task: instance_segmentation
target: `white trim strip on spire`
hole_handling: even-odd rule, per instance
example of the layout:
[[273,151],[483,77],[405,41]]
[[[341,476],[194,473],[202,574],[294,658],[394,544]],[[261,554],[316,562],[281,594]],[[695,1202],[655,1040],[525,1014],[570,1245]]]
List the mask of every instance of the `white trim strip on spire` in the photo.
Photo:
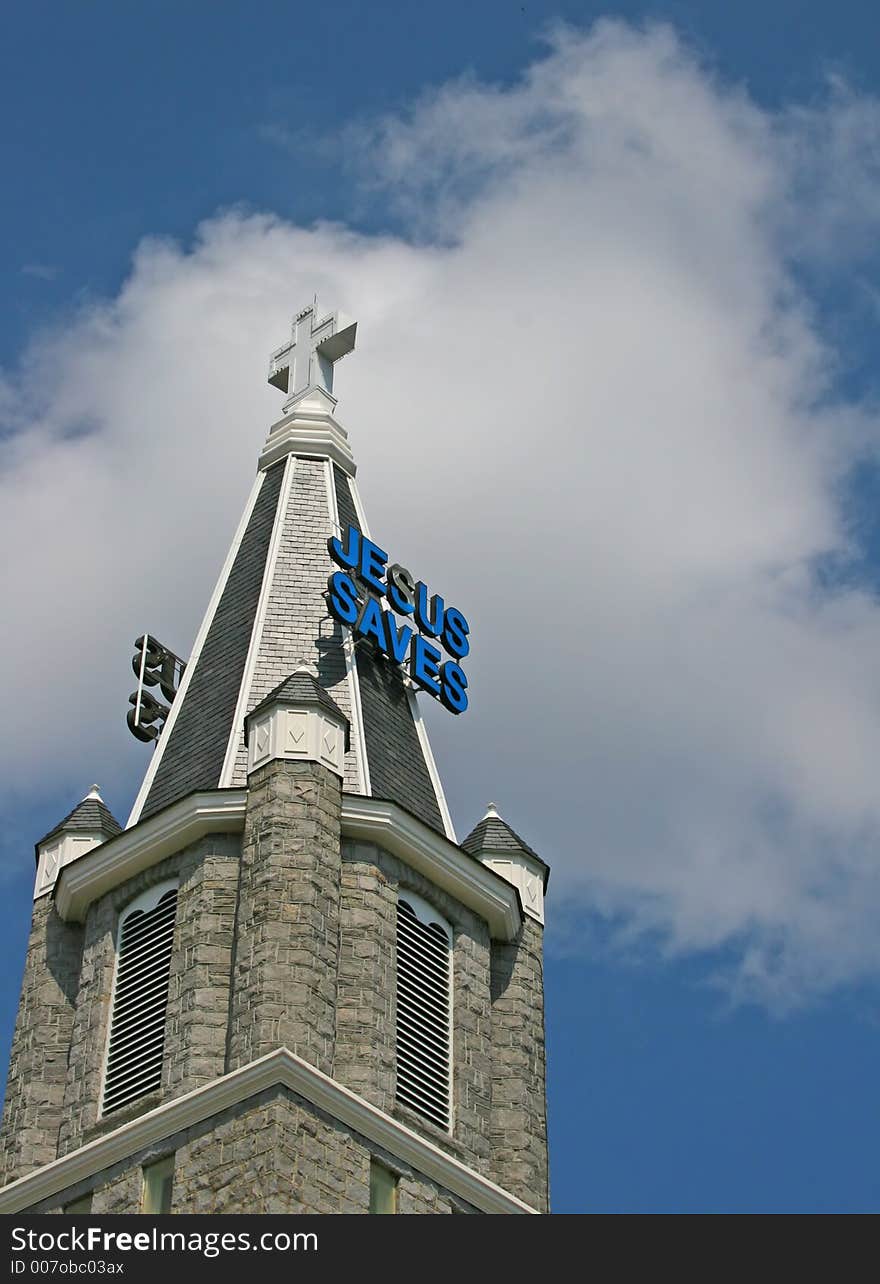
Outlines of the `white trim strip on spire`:
[[[343,640],[343,651],[349,688],[351,712],[350,726],[351,740],[354,749],[360,787],[359,792],[367,796],[371,794],[371,786],[358,674],[354,654],[354,643],[350,628],[341,625]],[[325,481],[327,490],[328,508],[335,534],[341,537],[342,533],[339,516],[332,459],[325,460]]]
[[265,565],[263,578],[245,664],[218,787],[227,788],[233,785],[235,769],[242,737],[244,719],[247,712],[253,678],[256,667],[268,605],[272,589],[277,556],[281,541],[297,458],[292,454],[287,457]]
[[324,460],[323,470],[328,513],[336,536],[341,538],[342,533],[339,521],[338,508],[336,498],[335,483],[332,460],[328,459]]
[[362,710],[359,681],[354,651],[354,642],[350,629],[344,628],[343,650],[351,695],[352,722],[351,731],[359,770],[360,792],[368,797],[371,793],[371,784]]
[[181,684],[171,708],[171,712],[162,730],[150,763],[126,824],[127,829],[137,823],[157,773],[163,754],[182,706],[200,654],[250,519],[266,475],[263,471],[257,473],[243,513],[193,646]]
[[356,514],[358,518],[360,530],[368,539],[372,539],[366,516],[361,500],[357,483],[353,476],[349,478],[349,487]]
[[415,691],[409,687],[408,694],[411,711],[422,751],[431,781],[434,789],[446,836],[453,842],[457,843],[457,839],[440,777],[432,751],[427,731],[420,709]]

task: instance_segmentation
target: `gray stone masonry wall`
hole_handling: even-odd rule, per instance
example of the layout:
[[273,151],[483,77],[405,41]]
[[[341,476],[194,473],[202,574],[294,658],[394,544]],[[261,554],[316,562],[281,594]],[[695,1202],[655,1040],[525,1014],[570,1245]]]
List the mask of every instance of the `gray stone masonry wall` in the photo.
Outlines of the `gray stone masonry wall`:
[[505,1189],[544,1212],[549,1208],[546,1112],[542,927],[526,916],[518,941],[508,944],[492,942],[492,1106],[491,1111],[492,1177]]
[[347,842],[343,844],[341,880],[340,928],[337,994],[335,1068],[338,1080],[389,1114],[393,1105],[395,1071],[394,1052],[394,971],[395,899],[393,889],[380,866],[378,848]]
[[166,1026],[166,1057],[163,1080],[163,1098],[176,1097],[207,1083],[225,1073],[227,1031],[241,841],[239,835],[205,840],[181,863],[175,948],[172,960],[169,991],[169,1014]]
[[[234,915],[240,841],[237,835],[209,835],[103,896],[90,907],[86,922],[80,985],[70,1043],[63,1118],[58,1139],[59,1156],[157,1105],[159,1101],[182,1094],[223,1074],[224,1069]],[[115,961],[115,946],[120,913],[142,890],[174,876],[180,878],[166,1026],[166,1056],[163,1089],[147,1095],[101,1119],[99,1111]]]
[[45,895],[35,902],[10,1061],[2,1128],[2,1174],[0,1184],[4,1184],[56,1158],[59,1129],[62,1121],[66,1075],[84,933],[79,925],[65,923],[56,913],[51,896]]
[[[316,763],[274,761],[251,773],[244,835],[209,835],[103,896],[90,907],[84,928],[60,921],[48,896],[36,903],[12,1055],[4,1126],[7,1182],[168,1101],[283,1045],[533,1206],[547,1208],[547,1158],[541,927],[528,917],[515,943],[491,942],[486,921],[374,843],[340,842],[340,779]],[[277,1094],[257,1109],[252,1102],[188,1133],[178,1146],[181,1211],[357,1211],[366,1205],[368,1146],[317,1112]],[[100,1102],[120,912],[142,891],[175,875],[180,881],[166,1029],[166,1056],[162,1088],[101,1119]],[[395,1101],[395,945],[397,896],[409,889],[433,904],[453,926],[453,1130],[447,1134]],[[95,1211],[131,1210],[140,1198],[140,1159],[102,1176]],[[415,1175],[404,1173],[400,1186],[401,1211],[451,1211],[447,1197]]]
[[284,1045],[327,1074],[332,1074],[339,925],[341,790],[339,778],[318,763],[274,760],[250,774],[241,861],[227,1067],[230,1071]]
[[31,1208],[29,1212],[60,1212],[65,1204],[93,1192],[93,1214],[137,1213],[142,1189],[142,1165],[174,1152],[173,1213],[253,1213],[257,1214],[308,1213],[369,1213],[369,1167],[372,1156],[399,1174],[398,1211],[405,1215],[479,1211],[397,1160],[286,1089],[270,1089],[104,1171]]
[[[335,1078],[476,1169],[494,1178],[490,1160],[491,1056],[490,945],[487,923],[389,853],[373,844],[343,842],[335,1069]],[[434,905],[453,926],[453,1131],[451,1136],[410,1110],[395,1103],[395,948],[397,895],[408,888]]]

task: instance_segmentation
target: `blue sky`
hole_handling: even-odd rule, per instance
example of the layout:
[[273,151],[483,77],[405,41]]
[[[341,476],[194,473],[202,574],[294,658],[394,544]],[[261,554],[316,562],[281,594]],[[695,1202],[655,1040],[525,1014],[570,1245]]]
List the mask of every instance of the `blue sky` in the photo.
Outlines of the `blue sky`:
[[[877,1208],[880,860],[878,622],[877,222],[880,217],[880,47],[873,8],[859,4],[444,5],[440,6],[21,5],[8,17],[0,80],[7,198],[0,207],[0,386],[8,615],[0,1035],[9,1047],[33,887],[32,845],[97,779],[122,820],[147,760],[123,729],[129,642],[147,626],[185,653],[232,531],[276,400],[263,384],[265,355],[283,339],[284,320],[313,290],[361,318],[360,352],[340,369],[337,387],[375,533],[463,606],[474,623],[473,708],[463,720],[432,718],[433,741],[460,833],[468,830],[489,797],[552,865],[547,977],[553,1199],[556,1211],[853,1211]],[[465,477],[437,457],[438,440],[469,459]],[[571,25],[549,47],[543,36],[558,19]]]

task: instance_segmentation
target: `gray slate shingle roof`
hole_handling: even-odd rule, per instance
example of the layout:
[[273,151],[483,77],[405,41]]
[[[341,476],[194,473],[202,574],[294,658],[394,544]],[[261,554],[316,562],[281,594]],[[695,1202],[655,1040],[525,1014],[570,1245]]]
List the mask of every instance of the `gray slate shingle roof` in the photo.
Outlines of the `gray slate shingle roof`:
[[194,791],[217,789],[246,661],[281,485],[284,463],[278,463],[267,472],[212,621],[141,815],[141,820]]
[[[316,665],[319,679],[292,671],[271,693],[314,701],[339,717],[347,718],[326,689],[345,683],[346,665],[341,628],[325,616],[333,631],[315,626],[314,613],[333,567],[325,546],[336,516],[329,510],[325,485],[309,492],[305,462],[302,466],[302,483],[282,492],[283,460],[268,469],[200,652],[192,667],[167,743],[160,743],[158,767],[138,819],[146,818],[198,789],[218,789],[245,673],[268,555],[275,559],[269,580],[273,627],[260,633],[260,655],[252,669],[274,670],[274,682],[284,671],[285,657],[293,671],[305,655]],[[366,750],[371,795],[397,803],[442,834],[445,830],[439,802],[414,718],[402,671],[361,643],[353,653],[360,699],[357,714]],[[348,476],[336,465],[332,466],[339,525],[360,525]],[[279,506],[284,501],[293,514],[280,515],[281,543],[271,543]]]
[[489,850],[495,852],[523,852],[539,862],[543,869],[549,873],[549,866],[500,816],[488,815],[483,818],[460,844],[462,849],[475,856],[484,851]]
[[84,799],[62,820],[42,838],[38,840],[37,847],[62,833],[90,832],[101,832],[106,840],[122,832],[122,827],[102,800],[89,796]]
[[276,686],[245,718],[245,725],[263,709],[274,703],[317,706],[344,722],[348,733],[348,720],[342,712],[337,704],[314,675],[304,669],[298,669],[286,679]]

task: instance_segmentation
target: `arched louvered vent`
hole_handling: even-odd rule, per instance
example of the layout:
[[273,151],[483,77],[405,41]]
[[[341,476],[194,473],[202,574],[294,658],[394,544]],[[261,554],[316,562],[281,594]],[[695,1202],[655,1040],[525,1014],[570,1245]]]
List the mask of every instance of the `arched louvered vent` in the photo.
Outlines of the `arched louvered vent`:
[[164,884],[148,891],[128,908],[120,921],[110,1036],[102,1108],[105,1115],[161,1085],[170,967],[177,901],[177,885]]
[[396,988],[397,1100],[443,1129],[449,1129],[450,1118],[451,1014],[450,992],[451,970],[451,930],[430,906],[408,893],[397,901],[397,983]]

